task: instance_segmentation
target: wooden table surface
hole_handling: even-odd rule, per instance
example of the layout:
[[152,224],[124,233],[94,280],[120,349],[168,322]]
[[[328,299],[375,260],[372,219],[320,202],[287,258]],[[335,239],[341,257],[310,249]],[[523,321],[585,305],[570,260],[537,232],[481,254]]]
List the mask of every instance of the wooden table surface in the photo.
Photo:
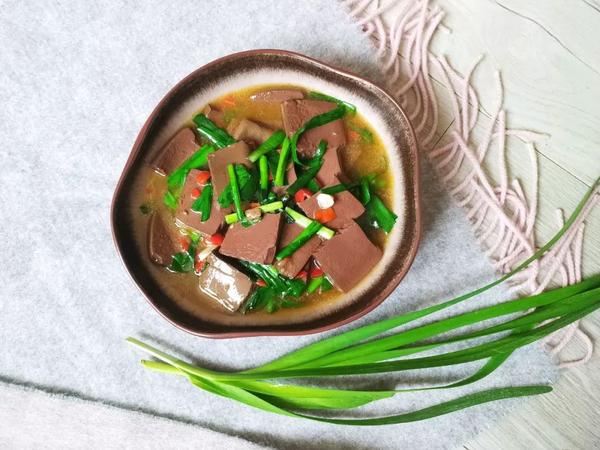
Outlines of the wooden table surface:
[[[548,133],[551,137],[537,146],[540,175],[540,207],[537,220],[538,243],[544,242],[557,231],[556,208],[561,207],[568,214],[600,173],[600,0],[439,0],[431,3],[440,5],[447,13],[442,23],[448,28],[438,30],[430,49],[436,55],[444,54],[452,64],[462,72],[481,54],[485,57],[473,78],[480,98],[484,122],[494,100],[494,70],[500,69],[505,90],[505,105],[509,126]],[[600,352],[595,350],[593,357],[585,366],[563,371],[551,394],[524,400],[519,408],[476,438],[464,444],[466,449],[515,448],[536,448],[584,449],[600,447]],[[600,208],[595,208],[585,228],[583,274],[600,273]],[[518,177],[524,186],[531,186],[531,167],[525,147],[509,140],[508,146],[511,177]],[[600,344],[600,311],[583,320],[582,328]],[[561,355],[568,358],[581,354],[582,346],[573,341]],[[442,108],[441,136],[451,124],[449,108]],[[395,7],[383,14],[385,22],[394,17]]]

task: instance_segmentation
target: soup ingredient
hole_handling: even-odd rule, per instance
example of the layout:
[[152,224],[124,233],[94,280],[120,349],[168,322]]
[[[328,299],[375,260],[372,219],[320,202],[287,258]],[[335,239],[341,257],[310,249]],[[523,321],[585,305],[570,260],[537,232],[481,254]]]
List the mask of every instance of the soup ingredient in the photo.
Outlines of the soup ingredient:
[[288,166],[288,161],[290,150],[290,140],[286,137],[282,143],[281,149],[277,165],[274,181],[274,186],[284,186],[284,176]]
[[164,266],[170,265],[172,255],[178,251],[177,241],[177,237],[165,223],[163,218],[158,214],[154,213],[150,218],[147,231],[147,240],[150,259],[155,263]]
[[246,221],[246,217],[242,208],[241,203],[241,199],[240,190],[237,177],[236,175],[236,171],[233,164],[228,164],[227,169],[229,180],[229,188],[238,220],[244,226]]
[[323,209],[330,208],[334,205],[334,200],[333,196],[329,194],[319,193],[316,197],[317,203],[319,207],[319,208]]
[[368,129],[360,127],[351,122],[350,122],[348,126],[353,131],[357,133],[363,140],[364,141],[370,144],[374,144],[374,137],[373,135]]
[[220,197],[222,193],[229,184],[229,178],[227,170],[228,164],[242,165],[249,169],[253,169],[252,164],[248,161],[249,147],[245,142],[241,141],[226,147],[209,155],[208,158],[208,164],[212,178],[212,182],[216,196]]
[[339,182],[338,178],[342,175],[342,168],[339,155],[339,149],[335,147],[329,148],[323,157],[323,162],[321,168],[315,177],[319,184],[326,186]]
[[226,234],[220,249],[221,254],[246,261],[255,262],[261,264],[271,264],[275,257],[278,239],[282,221],[282,216],[279,212],[278,214],[265,214],[259,222],[249,227],[245,227],[239,223],[235,223],[231,225]]
[[306,286],[302,280],[296,279],[289,279],[280,275],[276,268],[271,265],[266,265],[254,263],[246,261],[241,261],[241,264],[252,272],[260,279],[264,281],[268,287],[272,288],[273,292],[281,298],[292,297],[299,297],[304,291]]
[[304,96],[302,92],[298,90],[292,89],[270,89],[272,90],[263,91],[253,94],[250,98],[252,101],[259,102],[280,103],[289,100],[293,100],[302,99]]
[[393,227],[397,219],[397,215],[387,208],[387,207],[379,197],[371,194],[370,199],[366,205],[366,210],[367,216],[371,224],[380,228],[389,233]]
[[295,100],[282,103],[282,114],[285,131],[290,138],[293,161],[300,165],[298,154],[303,158],[308,158],[312,157],[320,141],[324,140],[330,148],[339,148],[345,146],[346,142],[344,125],[341,119],[346,112],[345,108],[334,103],[312,100]]
[[250,141],[256,144],[262,144],[273,134],[273,130],[243,117],[242,119],[232,121],[227,128],[227,129],[236,140]]
[[199,185],[203,185],[207,184],[211,177],[210,171],[198,171],[196,175],[196,181]]
[[[289,256],[276,262],[275,266],[281,274],[289,278],[293,278],[297,276],[310,259],[312,255],[321,244],[321,239],[317,236],[313,236],[308,241]],[[284,223],[279,242],[279,249],[286,248],[304,229],[295,223]]]
[[317,222],[312,222],[309,226],[304,229],[287,245],[283,248],[277,253],[276,258],[279,261],[290,256],[307,243],[312,237],[316,235],[321,228],[321,224]]
[[210,184],[205,185],[201,192],[200,196],[194,202],[191,207],[192,211],[200,213],[202,222],[206,222],[210,218],[212,206],[213,198],[213,193],[212,184],[208,183]]
[[274,150],[280,146],[283,142],[285,138],[285,133],[281,130],[277,130],[272,134],[255,150],[247,157],[251,162],[255,162],[263,155]]
[[224,217],[221,210],[218,207],[216,199],[212,192],[212,184],[205,185],[199,198],[194,199],[193,190],[199,188],[198,179],[200,171],[193,169],[189,172],[177,204],[175,213],[175,217],[177,224],[189,227],[200,233],[209,235],[217,232],[224,222]]
[[[241,201],[245,202],[253,200],[259,186],[259,176],[254,169],[246,169],[246,167],[242,165],[236,164],[234,167],[234,171],[237,183]],[[230,181],[219,197],[219,203],[222,208],[228,208],[233,202],[233,193]]]
[[171,173],[195,152],[200,148],[193,131],[189,128],[183,128],[164,146],[151,162],[151,164],[157,172],[163,175]]
[[[314,254],[315,260],[330,279],[335,287],[344,292],[348,291],[364,278],[382,258],[383,254],[381,250],[372,243],[356,223],[352,223],[323,244]],[[352,247],[351,253],[347,250]]]
[[192,119],[196,125],[196,128],[199,134],[219,148],[224,148],[233,144],[235,144],[236,140],[224,130],[216,125],[203,114],[198,114]]
[[205,116],[217,126],[221,128],[225,128],[227,123],[226,114],[217,108],[209,104],[204,108],[203,113]]
[[[343,191],[334,195],[334,204],[332,208],[336,217],[327,222],[329,227],[335,230],[341,229],[353,223],[355,219],[361,216],[366,211],[362,203],[348,191]],[[322,211],[317,202],[317,196],[313,196],[298,204],[308,217],[318,220],[316,214],[324,214],[318,211]]]
[[[285,211],[290,218],[293,219],[296,224],[303,228],[306,228],[311,225],[314,221],[301,214],[294,210],[286,206]],[[323,226],[320,229],[317,234],[321,237],[325,239],[330,239],[334,236],[335,232],[332,230]]]
[[259,195],[259,199],[262,203],[267,200],[269,193],[269,175],[268,160],[266,156],[262,155],[259,159],[259,189],[260,187]]
[[139,209],[142,215],[147,215],[153,212],[153,209],[150,203],[144,203],[140,205]]
[[357,113],[357,108],[352,104],[341,100],[336,98],[329,95],[314,91],[308,92],[308,98],[317,100],[321,100],[331,102],[336,104],[339,106],[343,106],[346,108],[346,112],[353,115]]
[[225,307],[228,311],[235,312],[240,308],[253,291],[254,285],[250,278],[214,254],[211,254],[206,260],[203,270],[198,279],[199,286],[202,291]]
[[[260,210],[265,213],[273,212],[278,210],[283,209],[283,202],[279,201],[274,202],[262,205],[259,205]],[[235,223],[239,221],[238,217],[236,213],[233,213],[226,216],[225,220],[227,224],[231,224]]]
[[305,200],[313,195],[313,193],[310,189],[306,188],[302,188],[298,190],[294,196],[295,203],[299,203]]
[[336,219],[337,216],[333,207],[328,207],[330,208],[316,210],[315,215],[315,220],[321,223],[329,223]]

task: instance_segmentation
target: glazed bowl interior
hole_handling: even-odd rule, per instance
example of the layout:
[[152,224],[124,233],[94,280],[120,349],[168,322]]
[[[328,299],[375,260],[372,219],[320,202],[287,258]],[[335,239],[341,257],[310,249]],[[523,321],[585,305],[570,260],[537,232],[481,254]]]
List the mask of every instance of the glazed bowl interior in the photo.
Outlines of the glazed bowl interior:
[[[198,69],[175,86],[162,100],[147,120],[136,141],[115,192],[111,217],[115,244],[130,275],[149,301],[159,313],[175,325],[194,334],[211,337],[238,337],[243,336],[301,334],[322,331],[347,323],[367,313],[383,301],[398,284],[410,267],[420,239],[420,212],[416,142],[408,119],[394,100],[381,89],[364,79],[295,53],[273,50],[257,50],[228,56]],[[149,156],[154,154],[202,107],[216,98],[233,91],[253,86],[267,84],[288,84],[326,93],[354,104],[380,136],[388,153],[394,180],[393,195],[393,209],[398,215],[398,221],[388,239],[383,258],[373,271],[356,287],[325,308],[309,313],[296,309],[294,314],[272,315],[260,318],[184,308],[173,297],[174,293],[160,283],[154,273],[155,269],[149,264],[144,246],[145,240],[136,229],[133,216],[137,211],[133,194],[139,187]]]

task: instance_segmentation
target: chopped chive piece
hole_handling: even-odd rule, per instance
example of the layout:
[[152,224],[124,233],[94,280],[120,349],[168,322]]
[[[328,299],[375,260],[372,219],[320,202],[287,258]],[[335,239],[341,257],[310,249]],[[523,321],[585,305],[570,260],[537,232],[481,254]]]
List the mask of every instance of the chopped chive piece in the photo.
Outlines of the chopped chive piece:
[[210,217],[212,205],[213,189],[211,183],[208,183],[203,189],[200,196],[194,202],[191,207],[192,210],[201,214],[201,222],[207,221]]
[[312,191],[312,192],[316,192],[320,190],[320,186],[318,182],[313,178],[307,183],[306,187]]
[[371,199],[366,205],[366,214],[371,224],[382,229],[387,233],[390,233],[397,219],[397,215],[390,210],[377,195],[371,195]]
[[151,213],[153,209],[152,209],[151,205],[147,203],[144,203],[139,206],[139,209],[142,215],[147,215]]
[[289,244],[279,251],[276,255],[276,260],[280,260],[290,256],[309,241],[312,237],[318,233],[322,226],[319,222],[313,221],[310,225],[300,232]]
[[[279,201],[274,202],[258,206],[262,212],[267,213],[276,211],[284,208],[283,202]],[[238,222],[238,218],[237,213],[233,213],[225,216],[225,220],[227,224],[232,224]]]
[[185,161],[170,174],[167,176],[167,191],[163,198],[164,204],[171,209],[175,209],[177,205],[177,201],[189,173],[192,169],[196,169],[205,166],[207,162],[208,155],[212,153],[216,150],[214,146],[208,145],[203,146]]
[[266,156],[262,155],[259,159],[259,177],[260,195],[260,199],[263,200],[267,197],[267,195],[269,184],[269,175],[268,160]]
[[309,294],[315,292],[322,285],[324,278],[325,277],[321,275],[310,280],[307,286],[306,292]]
[[255,162],[263,155],[274,150],[281,145],[284,140],[286,136],[282,130],[277,130],[255,150],[247,157],[251,162]]
[[246,220],[245,215],[241,205],[241,200],[238,182],[235,170],[233,164],[228,164],[227,168],[229,180],[229,184],[231,187],[231,192],[234,206],[238,220],[243,223]]
[[240,260],[240,264],[248,269],[255,275],[266,283],[268,287],[272,288],[275,294],[281,297],[288,296],[299,297],[304,291],[306,286],[302,280],[294,279],[291,280],[279,274],[276,268],[270,265],[266,265]]
[[373,144],[372,143],[374,142],[374,138],[373,133],[366,128],[362,128],[352,123],[349,123],[348,125],[350,129],[358,133],[365,142]]
[[198,114],[192,119],[196,125],[198,133],[215,145],[220,148],[226,147],[235,143],[236,141],[232,136],[209,119],[203,114]]
[[290,141],[286,136],[283,141],[277,165],[276,172],[274,178],[274,186],[283,186],[285,182],[284,180],[287,167],[287,160],[289,155],[290,147]]
[[333,287],[332,283],[330,282],[328,278],[324,276],[323,283],[322,281],[321,288],[321,292],[326,292],[332,289]]
[[355,182],[353,183],[340,183],[336,185],[325,187],[321,189],[321,193],[333,195],[338,193],[352,189],[360,184],[360,182]]
[[[245,166],[241,164],[235,164],[234,166],[240,193],[241,201],[252,201],[254,198],[259,185],[259,176],[255,169],[249,169]],[[221,208],[227,208],[233,204],[231,185],[229,183],[219,196],[218,201]]]
[[356,114],[357,109],[355,105],[349,103],[323,93],[311,91],[307,94],[309,98],[317,100],[329,101],[330,102],[335,103],[339,106],[343,106],[347,112],[353,115]]
[[323,165],[323,157],[327,148],[327,141],[321,140],[318,145],[315,155],[307,164],[308,169],[304,171],[301,175],[297,177],[296,181],[289,186],[286,191],[288,195],[293,196],[302,188],[308,185],[315,177]]
[[290,141],[291,152],[293,161],[297,164],[302,165],[304,164],[299,160],[297,153],[297,143],[301,135],[306,131],[326,124],[342,118],[346,112],[346,108],[342,105],[338,105],[335,109],[319,115],[315,116],[310,119],[303,125],[295,131]]
[[174,210],[177,208],[177,196],[173,193],[171,191],[167,190],[164,195],[163,197],[163,201],[164,203],[169,209]]
[[170,270],[175,272],[184,273],[191,272],[194,267],[194,259],[190,256],[188,252],[180,252],[173,255],[171,263],[169,267]]
[[363,205],[367,205],[370,201],[371,199],[371,195],[369,182],[368,178],[364,177],[362,177],[360,181],[360,193],[361,201]]
[[[296,224],[304,228],[306,228],[316,221],[313,220],[286,206],[285,211],[293,220]],[[331,239],[335,235],[334,231],[324,226],[322,226],[317,234],[321,237],[325,239]]]

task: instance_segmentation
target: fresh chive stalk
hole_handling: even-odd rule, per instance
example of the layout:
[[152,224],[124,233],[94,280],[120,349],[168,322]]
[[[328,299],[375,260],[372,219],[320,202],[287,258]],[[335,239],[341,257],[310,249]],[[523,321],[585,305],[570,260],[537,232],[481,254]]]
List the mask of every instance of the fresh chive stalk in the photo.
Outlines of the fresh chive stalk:
[[195,123],[198,133],[219,148],[223,148],[235,143],[236,141],[232,136],[209,119],[203,114],[198,114],[193,118],[193,122]]
[[[258,206],[263,213],[268,213],[283,209],[284,206],[282,201],[277,201],[270,203]],[[236,213],[232,213],[225,216],[225,220],[227,224],[232,224],[238,222],[239,220],[238,216],[236,211]]]
[[281,130],[277,130],[266,140],[248,156],[249,160],[254,163],[262,156],[280,146],[286,137],[285,133]]
[[227,168],[231,190],[234,206],[238,220],[243,223],[246,219],[244,212],[241,205],[241,199],[237,177],[235,171],[234,164],[228,164]]
[[[317,222],[299,213],[291,208],[287,207],[286,206],[285,211],[295,223],[304,228],[308,228],[313,223]],[[323,226],[316,233],[321,237],[325,239],[331,239],[335,235],[335,231],[332,230]]]
[[[440,304],[364,326],[314,343],[255,369],[234,373],[217,372],[192,365],[132,338],[126,340],[157,358],[162,362],[143,362],[149,369],[185,376],[194,386],[262,410],[291,417],[344,425],[364,426],[402,423],[427,419],[495,400],[541,394],[551,391],[549,386],[531,386],[498,388],[467,395],[423,409],[385,417],[347,419],[310,415],[293,411],[295,409],[344,409],[353,408],[400,392],[458,387],[475,382],[493,372],[517,349],[542,338],[600,308],[600,275],[571,286],[465,313],[382,337],[383,333],[476,296],[496,286],[524,269],[554,246],[575,221],[590,197],[595,194],[600,178],[594,184],[558,233],[545,245],[507,274],[483,287]],[[360,391],[277,384],[264,381],[272,379],[382,373],[447,366],[466,363],[486,359],[487,363],[471,376],[449,385],[390,391]],[[397,359],[416,352],[433,349],[440,345],[497,333],[503,331],[512,331],[492,341],[480,342],[458,350],[417,358]],[[433,342],[428,340],[461,327],[472,325],[531,308],[535,310],[522,316],[491,326]],[[255,273],[269,283],[291,284],[295,281],[282,278],[273,267],[247,263]],[[374,354],[377,362],[371,362]]]
[[281,260],[292,255],[293,254],[310,240],[313,236],[317,234],[322,227],[322,226],[319,222],[313,221],[309,226],[304,229],[286,246],[279,251],[276,255],[276,260]]
[[274,178],[274,186],[283,186],[285,182],[285,174],[287,167],[287,163],[289,155],[290,149],[290,141],[286,136],[282,144],[282,145],[278,160],[276,172]]

